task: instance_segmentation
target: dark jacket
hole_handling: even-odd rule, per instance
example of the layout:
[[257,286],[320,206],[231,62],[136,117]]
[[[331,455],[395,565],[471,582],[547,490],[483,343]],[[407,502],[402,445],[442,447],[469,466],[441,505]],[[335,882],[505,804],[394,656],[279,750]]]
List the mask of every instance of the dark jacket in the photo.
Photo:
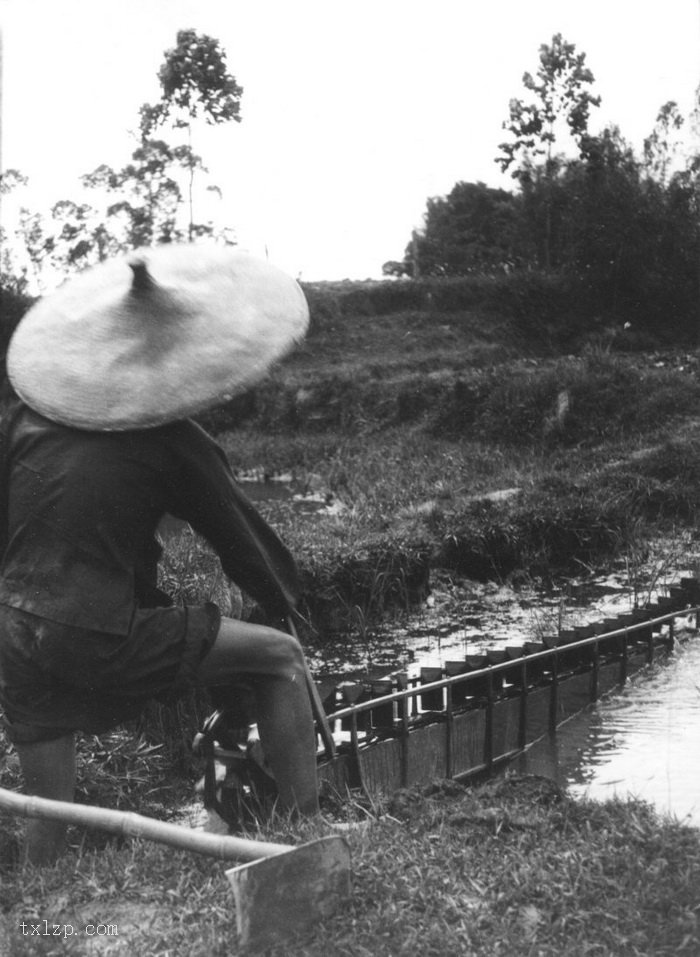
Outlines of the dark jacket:
[[296,604],[299,596],[298,572],[291,554],[239,489],[222,450],[201,428],[187,420],[152,429],[121,432],[92,432],[63,427],[40,416],[18,401],[7,411],[0,428],[0,602],[64,624],[126,635],[135,606],[149,607],[164,603],[157,589],[157,563],[162,550],[155,537],[159,521],[168,513],[189,523],[217,552],[225,574],[257,601],[271,618],[284,618]]

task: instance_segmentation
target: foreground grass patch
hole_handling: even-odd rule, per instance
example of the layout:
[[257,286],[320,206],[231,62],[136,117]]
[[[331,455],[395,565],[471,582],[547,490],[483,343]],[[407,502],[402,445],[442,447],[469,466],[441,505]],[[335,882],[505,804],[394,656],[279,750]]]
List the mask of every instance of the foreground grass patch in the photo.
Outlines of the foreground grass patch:
[[[450,957],[456,954],[502,957],[525,955],[633,957],[697,953],[700,948],[700,838],[698,831],[659,817],[646,805],[632,801],[601,804],[573,801],[544,779],[515,776],[468,789],[447,781],[422,791],[401,792],[347,834],[353,857],[354,891],[345,908],[300,940],[269,951],[275,957],[302,954],[312,957],[393,957],[404,954]],[[41,954],[135,954],[145,957],[167,954],[237,955],[233,905],[222,864],[146,844],[131,843],[72,854],[53,870],[3,874],[2,925],[5,957]],[[35,918],[80,926],[91,921],[117,925],[119,934],[97,941],[72,936],[57,950],[22,936],[20,922]],[[272,827],[264,836],[296,844],[328,832],[327,824]]]

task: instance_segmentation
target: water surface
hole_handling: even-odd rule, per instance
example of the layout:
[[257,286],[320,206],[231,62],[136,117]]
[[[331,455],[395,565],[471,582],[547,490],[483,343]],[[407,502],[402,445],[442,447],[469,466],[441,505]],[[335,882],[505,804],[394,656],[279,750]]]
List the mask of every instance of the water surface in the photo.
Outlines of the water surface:
[[612,797],[637,797],[654,805],[658,810],[695,826],[700,826],[700,636],[680,644],[669,662],[655,666],[649,671],[635,675],[621,692],[608,697],[565,722],[554,736],[545,738],[531,746],[516,763],[517,770],[550,776],[575,796],[602,800]]

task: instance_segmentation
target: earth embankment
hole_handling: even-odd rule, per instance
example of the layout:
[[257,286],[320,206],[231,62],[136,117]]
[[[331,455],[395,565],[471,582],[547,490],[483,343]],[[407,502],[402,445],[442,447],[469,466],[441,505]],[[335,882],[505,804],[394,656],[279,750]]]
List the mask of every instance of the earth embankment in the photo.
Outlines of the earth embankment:
[[479,579],[558,576],[585,565],[596,566],[671,524],[694,523],[700,503],[700,467],[698,358],[693,350],[635,337],[629,330],[576,316],[561,297],[535,285],[507,296],[497,282],[483,282],[326,284],[307,288],[312,317],[309,336],[256,388],[203,420],[218,436],[238,471],[254,468],[267,475],[289,474],[324,494],[334,508],[310,521],[292,508],[268,515],[298,556],[305,582],[305,607],[312,633],[363,628],[424,600],[433,568]]

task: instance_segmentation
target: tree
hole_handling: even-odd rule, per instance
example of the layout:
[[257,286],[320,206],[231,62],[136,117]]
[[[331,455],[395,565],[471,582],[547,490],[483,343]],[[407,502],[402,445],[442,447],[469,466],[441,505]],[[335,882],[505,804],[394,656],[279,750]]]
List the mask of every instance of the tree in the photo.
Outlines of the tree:
[[679,147],[678,135],[684,124],[684,120],[675,101],[670,101],[662,106],[657,116],[655,127],[652,132],[644,141],[644,162],[648,173],[662,184],[666,183]]
[[[79,204],[69,200],[61,200],[52,207],[49,218],[21,204],[16,208],[15,216],[7,218],[14,220],[14,228],[9,232],[4,222],[0,227],[2,287],[12,288],[20,294],[26,294],[29,286],[29,268],[32,272],[33,284],[41,290],[45,273],[49,269],[67,272],[82,266],[90,251],[89,226],[95,211],[86,204]],[[4,196],[18,188],[28,185],[28,179],[16,170],[9,170],[0,178],[0,194]],[[10,241],[10,236],[21,241],[21,247]]]
[[[529,185],[538,157],[544,157],[545,182],[550,185],[556,174],[558,162],[553,151],[562,126],[579,147],[587,135],[591,107],[600,105],[600,97],[592,95],[589,88],[594,82],[594,76],[585,63],[586,53],[577,54],[575,45],[564,41],[561,34],[555,34],[550,45],[541,44],[539,55],[540,64],[535,77],[528,72],[523,75],[523,84],[534,96],[534,100],[511,99],[509,106],[509,119],[502,125],[512,136],[511,140],[499,144],[501,155],[495,159],[505,173],[521,157],[520,165],[515,167],[512,173],[524,190]],[[547,235],[544,250],[544,266],[551,269],[551,236]],[[551,226],[551,207],[546,205],[546,228],[549,233]]]
[[[89,204],[79,204],[71,200],[60,200],[51,208],[51,217],[60,231],[54,238],[53,261],[56,266],[67,272],[74,268],[78,268],[89,263],[95,245],[91,232],[91,221],[96,213]],[[96,260],[102,258],[98,253]]]
[[52,264],[57,270],[67,273],[101,262],[111,256],[128,249],[132,246],[125,239],[125,227],[120,232],[114,230],[114,224],[107,221],[107,216],[88,203],[77,203],[71,200],[60,200],[51,207],[51,218],[59,230],[54,237],[54,247],[52,255]]
[[692,193],[677,173],[664,182],[651,175],[644,159],[637,157],[616,126],[607,127],[599,136],[587,136],[581,143],[581,157],[561,163],[555,177],[545,182],[544,171],[525,194],[523,207],[530,233],[536,237],[544,232],[543,209],[549,208],[552,245],[552,265],[575,284],[575,296],[591,323],[597,320],[619,327],[629,321],[640,343],[648,335],[687,336],[695,291],[695,264],[698,253],[698,225],[692,202]]
[[[5,220],[2,216],[0,222],[0,288],[9,290],[20,297],[26,293],[28,283],[26,266],[18,264],[13,257],[12,248],[6,228],[4,224]],[[16,189],[27,185],[28,181],[26,176],[16,169],[8,169],[0,174],[0,203]]]
[[168,122],[176,129],[186,129],[188,142],[179,148],[178,161],[188,171],[189,237],[191,241],[199,229],[194,222],[194,208],[193,189],[196,170],[203,170],[201,159],[192,152],[192,123],[201,117],[209,124],[218,125],[229,121],[241,122],[240,103],[243,91],[234,77],[227,72],[225,53],[216,39],[190,29],[177,32],[176,47],[165,52],[165,60],[158,74],[162,92],[160,101],[154,105],[144,104],[140,111],[140,129],[143,144],[148,143],[155,131]]
[[55,246],[55,238],[47,229],[43,218],[40,213],[34,212],[25,207],[21,207],[19,213],[18,234],[22,237],[27,255],[32,268],[34,281],[40,289],[42,285],[41,275],[45,264],[49,262]]
[[[213,224],[194,222],[193,183],[196,175],[208,173],[201,159],[192,149],[192,125],[198,118],[215,125],[232,120],[239,122],[242,89],[226,69],[225,55],[217,39],[188,30],[178,31],[176,48],[167,51],[158,75],[163,95],[156,105],[145,104],[140,108],[137,141],[129,162],[119,169],[103,164],[81,177],[81,185],[96,197],[88,203],[65,198],[53,204],[49,216],[29,209],[12,198],[15,227],[0,226],[0,264],[3,287],[8,288],[9,276],[21,292],[31,284],[41,288],[51,270],[68,273],[132,248],[213,234]],[[0,176],[0,198],[27,183],[17,170],[8,170]],[[171,143],[155,132],[170,125],[171,132],[186,130],[188,142]],[[183,179],[188,183],[189,223],[185,226],[182,221],[184,198]],[[230,243],[232,231],[224,228],[218,238]],[[10,237],[21,240],[13,248]],[[206,186],[220,194],[218,187]]]
[[[243,91],[226,69],[225,55],[218,40],[191,30],[178,31],[176,48],[167,51],[158,75],[162,93],[161,98],[155,105],[143,104],[139,112],[138,143],[131,156],[131,161],[119,170],[104,164],[82,178],[83,185],[114,197],[105,212],[100,238],[104,249],[129,248],[188,239],[213,234],[211,223],[196,223],[194,217],[194,183],[196,174],[208,172],[200,157],[192,150],[192,124],[201,117],[209,124],[218,124],[233,120],[240,121],[240,101]],[[187,142],[174,144],[155,134],[164,131],[168,125],[171,132],[186,129]],[[189,214],[186,234],[179,224],[179,212],[184,202],[183,175],[185,179]],[[208,190],[220,192],[216,186],[207,186]]]
[[0,174],[0,197],[10,193],[19,186],[26,186],[28,182],[27,177],[16,169],[8,169]]
[[[561,34],[555,34],[550,45],[541,44],[539,56],[540,65],[535,78],[527,71],[523,76],[523,85],[535,95],[535,101],[528,103],[518,99],[511,99],[509,106],[509,119],[502,126],[512,134],[514,140],[498,145],[503,155],[496,160],[504,172],[511,167],[520,151],[531,157],[544,156],[548,165],[553,159],[553,147],[557,139],[557,127],[565,123],[571,136],[578,145],[587,134],[591,107],[600,105],[601,97],[592,95],[587,88],[594,83],[595,78],[585,63],[586,53],[577,54],[575,45],[564,41]],[[523,171],[521,166],[512,175],[518,179]]]
[[458,275],[504,269],[512,266],[517,256],[515,247],[516,207],[518,202],[512,194],[504,190],[491,188],[482,183],[458,182],[447,196],[428,199],[424,227],[407,248],[404,263],[404,271],[412,275],[411,260],[418,258],[421,274],[435,276]]
[[393,260],[388,260],[382,266],[382,274],[385,276],[400,278],[409,274],[406,263]]
[[[700,152],[697,145],[700,141],[700,85],[695,92],[695,104],[689,116],[690,138],[695,147],[686,158],[685,167],[675,172],[671,180],[670,189],[683,196],[688,207],[692,213],[695,241],[693,246],[695,256],[696,314],[700,303]],[[696,344],[700,344],[700,325],[696,319]],[[681,128],[678,123],[674,122],[675,129]]]
[[169,242],[184,238],[177,224],[177,212],[182,200],[182,192],[171,170],[180,162],[177,150],[161,140],[148,139],[141,142],[133,152],[130,163],[118,170],[104,164],[82,178],[83,185],[115,199],[106,207],[105,216],[110,225],[103,226],[113,246],[124,249]]

